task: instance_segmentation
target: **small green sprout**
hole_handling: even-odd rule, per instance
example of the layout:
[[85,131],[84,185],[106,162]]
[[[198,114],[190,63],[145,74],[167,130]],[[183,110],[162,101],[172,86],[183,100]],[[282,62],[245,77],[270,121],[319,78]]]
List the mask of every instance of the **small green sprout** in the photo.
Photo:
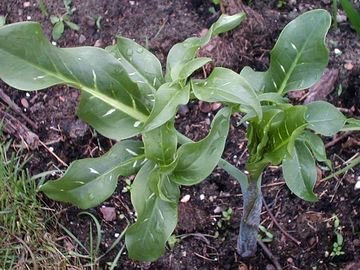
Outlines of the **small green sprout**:
[[333,243],[332,252],[330,253],[330,257],[334,257],[343,255],[346,254],[342,251],[343,247],[343,241],[344,243],[343,237],[341,233],[341,229],[340,222],[339,218],[335,215],[333,216],[334,222],[333,227],[334,225],[334,232],[336,236],[336,241]]
[[66,10],[65,14],[59,16],[51,15],[50,18],[51,23],[54,25],[52,33],[52,37],[55,41],[59,39],[60,39],[63,34],[65,27],[65,25],[71,29],[75,31],[79,31],[81,29],[78,25],[71,21],[70,17],[76,10],[76,8],[72,7],[72,1],[70,0],[64,0],[64,5]]
[[273,241],[274,237],[274,235],[270,232],[267,230],[267,228],[261,225],[259,225],[259,231],[258,238],[262,240],[261,241],[265,243],[269,243]]

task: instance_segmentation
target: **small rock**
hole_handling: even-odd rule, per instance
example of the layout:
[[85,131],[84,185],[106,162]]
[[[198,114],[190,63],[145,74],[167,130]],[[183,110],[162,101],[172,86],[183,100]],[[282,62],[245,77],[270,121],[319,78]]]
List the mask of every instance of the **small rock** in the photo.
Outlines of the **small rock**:
[[265,266],[265,270],[276,270],[276,269],[273,265],[269,264]]
[[191,197],[189,194],[186,194],[185,197],[184,195],[180,201],[183,203],[185,203],[189,201]]
[[212,107],[210,103],[204,101],[200,101],[199,104],[199,108],[201,112],[207,113],[212,111]]
[[99,209],[101,210],[100,211],[105,221],[114,221],[116,218],[116,209],[113,207],[104,207]]
[[353,244],[355,247],[359,247],[360,245],[360,239],[355,239],[353,240]]
[[116,238],[117,238],[121,235],[119,233],[115,233],[114,236]]
[[31,3],[29,2],[24,2],[23,5],[24,8],[30,7]]
[[216,214],[221,213],[222,212],[222,208],[218,206],[213,210],[215,211],[212,211]]
[[352,70],[354,66],[351,62],[347,62],[349,63],[344,64],[344,68],[348,70]]
[[26,98],[22,98],[20,101],[22,105],[24,108],[28,108],[29,106],[29,104]]
[[200,200],[204,200],[205,199],[205,195],[203,194],[200,195]]
[[294,261],[293,258],[290,257],[288,258],[287,259],[288,264],[293,265],[294,265]]
[[86,37],[85,36],[81,34],[79,38],[79,43],[81,44],[85,42],[86,41]]
[[360,181],[357,181],[354,188],[355,190],[359,190],[360,188]]
[[215,102],[211,104],[212,111],[216,111],[223,105],[221,103]]
[[31,20],[33,18],[31,16],[27,16],[27,20]]
[[94,47],[102,47],[103,45],[103,41],[100,39],[99,39],[95,41]]
[[342,14],[337,14],[336,17],[336,21],[339,23],[347,21],[347,16]]
[[135,1],[129,1],[129,3],[131,6],[135,5]]
[[178,111],[178,112],[181,116],[185,116],[189,111],[189,109],[187,105],[180,105]]
[[335,47],[334,52],[336,56],[340,56],[342,53],[342,51],[340,49],[336,48]]

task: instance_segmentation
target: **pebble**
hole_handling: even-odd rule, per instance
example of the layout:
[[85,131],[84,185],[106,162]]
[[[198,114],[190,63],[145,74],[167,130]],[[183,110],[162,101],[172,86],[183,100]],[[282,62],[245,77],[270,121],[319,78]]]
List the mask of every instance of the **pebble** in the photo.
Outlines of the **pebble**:
[[334,52],[336,56],[340,56],[342,53],[342,51],[337,48],[336,49],[335,47]]
[[121,235],[119,233],[115,233],[114,236],[116,238],[117,238]]
[[100,39],[99,39],[95,41],[94,47],[102,47],[103,45],[103,41]]
[[180,201],[183,203],[185,203],[189,201],[191,197],[189,194],[186,194],[185,197],[184,195]]
[[215,211],[212,211],[216,214],[221,213],[222,212],[222,208],[218,206],[213,210]]
[[33,18],[31,16],[27,16],[27,20],[31,20]]
[[354,188],[355,190],[359,190],[360,188],[360,181],[357,181]]
[[336,21],[339,23],[347,21],[347,16],[342,14],[337,14],[336,17]]
[[133,6],[134,4],[135,6],[135,1],[129,1],[129,4]]
[[20,101],[22,105],[24,108],[28,108],[29,106],[29,104],[27,100],[25,99],[27,98],[22,98]]
[[205,199],[205,195],[203,194],[200,195],[200,200],[204,200]]
[[24,2],[23,5],[24,8],[30,7],[31,3],[29,2]]
[[352,70],[354,66],[351,62],[347,62],[349,63],[344,64],[344,68],[348,70]]
[[86,41],[86,37],[85,36],[81,34],[79,38],[79,43],[81,44],[85,42]]

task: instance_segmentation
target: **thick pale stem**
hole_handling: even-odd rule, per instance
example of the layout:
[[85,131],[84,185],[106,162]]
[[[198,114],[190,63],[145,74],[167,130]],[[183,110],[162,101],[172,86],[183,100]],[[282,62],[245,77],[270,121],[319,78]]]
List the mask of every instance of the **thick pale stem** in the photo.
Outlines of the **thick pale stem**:
[[262,195],[260,186],[261,180],[261,175],[257,181],[250,181],[248,187],[245,192],[243,190],[243,216],[240,223],[240,229],[238,238],[237,249],[238,252],[241,257],[249,257],[254,256],[256,251],[257,245],[257,239],[258,229],[260,222],[260,216],[262,204]]

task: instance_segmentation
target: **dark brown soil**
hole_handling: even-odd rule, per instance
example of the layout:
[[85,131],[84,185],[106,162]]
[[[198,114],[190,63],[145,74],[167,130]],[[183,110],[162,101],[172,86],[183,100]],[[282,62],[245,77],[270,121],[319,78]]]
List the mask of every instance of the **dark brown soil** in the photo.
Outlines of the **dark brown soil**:
[[[354,185],[360,174],[360,169],[350,170],[346,175],[326,181],[318,181],[315,190],[320,200],[315,203],[308,203],[291,194],[283,182],[280,168],[272,167],[265,173],[263,183],[264,198],[274,217],[264,207],[262,215],[262,224],[275,238],[266,246],[278,260],[283,269],[360,269],[350,264],[360,262],[360,190],[354,191]],[[129,260],[125,251],[116,269],[275,269],[272,262],[260,246],[255,257],[247,260],[238,257],[235,249],[239,223],[242,211],[242,194],[238,183],[222,170],[218,169],[207,179],[194,187],[182,189],[182,196],[190,194],[190,200],[179,207],[179,223],[175,233],[181,240],[160,259],[153,263],[140,263]],[[60,47],[91,46],[95,45],[103,47],[112,44],[116,35],[132,38],[152,51],[163,61],[171,46],[187,37],[197,35],[219,16],[219,7],[215,7],[215,14],[209,12],[211,0],[184,0],[180,1],[146,0],[129,1],[125,0],[72,0],[77,10],[70,19],[81,27],[79,33],[68,29],[57,43]],[[214,65],[230,67],[238,71],[246,65],[262,71],[267,68],[269,52],[273,46],[279,33],[285,24],[298,15],[308,10],[321,7],[331,11],[331,0],[307,0],[289,1],[281,8],[276,7],[280,1],[273,0],[244,2],[245,6],[235,0],[225,0],[223,8],[233,13],[245,8],[249,18],[239,29],[215,39],[214,48],[200,52],[214,58]],[[100,156],[114,143],[101,136],[76,118],[75,113],[79,95],[77,90],[62,86],[39,92],[26,93],[15,91],[0,81],[0,87],[22,108],[21,98],[25,98],[30,105],[23,112],[40,127],[36,130],[32,129],[48,147],[53,147],[55,153],[66,163],[85,157]],[[360,117],[360,38],[345,20],[330,30],[327,41],[331,56],[329,66],[339,71],[334,91],[327,97],[328,101],[341,108],[349,116]],[[128,192],[122,192],[126,184],[123,178],[113,196],[101,206],[115,207],[119,218],[111,222],[105,221],[98,207],[90,210],[102,223],[103,233],[101,250],[105,251],[126,226],[127,220],[134,221],[134,214]],[[29,0],[30,6],[19,0],[1,0],[0,5],[0,15],[7,15],[7,23],[31,20],[40,21],[50,39],[52,26],[48,17],[41,13],[35,0]],[[204,113],[199,108],[199,103],[191,103],[181,109],[176,121],[178,129],[196,141],[205,135],[215,112]],[[329,156],[336,166],[340,166],[359,152],[360,133],[353,133],[339,138],[327,138]],[[247,156],[245,133],[237,124],[239,116],[234,115],[224,157],[239,168],[243,168]],[[85,216],[78,217],[79,209],[65,205],[60,214],[60,222],[85,243],[89,240],[89,218]],[[41,145],[33,154],[29,169],[33,174],[64,167]],[[341,231],[344,238],[343,255],[334,257],[328,256],[336,239],[333,224],[334,214],[340,219]],[[64,14],[63,1],[44,0],[50,14]],[[274,219],[293,237],[300,241],[299,245],[284,235],[274,223]],[[106,269],[106,263],[113,259],[120,247],[101,260],[101,269]],[[222,220],[222,210],[233,209],[231,219],[227,221]],[[96,16],[102,16],[101,29],[96,28],[95,21]],[[55,209],[60,209],[58,204],[50,202]],[[300,102],[301,97],[293,97],[295,102]]]

